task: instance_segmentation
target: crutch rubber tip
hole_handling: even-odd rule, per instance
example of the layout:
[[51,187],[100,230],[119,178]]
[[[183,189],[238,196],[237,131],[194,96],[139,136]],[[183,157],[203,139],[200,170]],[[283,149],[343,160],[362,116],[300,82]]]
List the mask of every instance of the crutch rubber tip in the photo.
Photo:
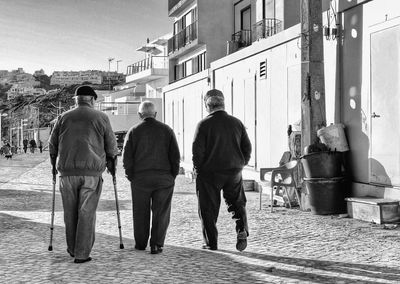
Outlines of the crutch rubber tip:
[[122,244],[120,244],[120,249],[124,249],[124,245]]
[[54,248],[50,245],[48,248],[49,251],[52,251],[53,249]]

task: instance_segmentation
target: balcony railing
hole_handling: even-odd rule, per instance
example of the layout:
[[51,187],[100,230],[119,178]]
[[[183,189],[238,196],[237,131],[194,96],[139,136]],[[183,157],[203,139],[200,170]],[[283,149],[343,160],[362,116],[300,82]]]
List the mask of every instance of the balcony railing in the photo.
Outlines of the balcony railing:
[[179,32],[171,38],[168,41],[168,54],[170,54],[182,48],[194,40],[197,39],[198,35],[198,30],[197,21],[196,21]]
[[232,35],[232,42],[237,43],[239,49],[240,48],[245,47],[251,45],[252,42],[251,37],[251,30],[241,30],[233,34]]
[[283,26],[281,21],[277,19],[273,18],[267,18],[260,21],[253,25],[253,41],[255,41],[262,38],[266,38],[282,31]]
[[103,112],[106,113],[113,115],[132,115],[137,114],[137,107],[140,103],[140,101],[136,101],[138,102],[102,102],[96,103],[94,108]]
[[134,74],[153,68],[163,69],[167,69],[168,67],[168,57],[164,56],[152,56],[150,57],[145,59],[137,62],[131,65],[127,66],[127,76]]

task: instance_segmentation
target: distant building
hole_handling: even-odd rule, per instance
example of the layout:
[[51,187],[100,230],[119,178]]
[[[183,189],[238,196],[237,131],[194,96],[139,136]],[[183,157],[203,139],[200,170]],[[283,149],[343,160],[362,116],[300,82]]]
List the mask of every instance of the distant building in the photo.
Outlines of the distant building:
[[17,70],[13,70],[12,73],[15,74],[21,74],[26,72],[22,69],[24,68],[18,68]]
[[0,70],[0,78],[7,77],[9,73],[8,70]]
[[33,75],[34,76],[36,77],[46,75],[43,69],[41,69],[36,71],[35,71]]
[[121,73],[113,72],[107,72],[101,71],[102,73],[102,84],[108,84],[111,86],[122,83],[125,83],[125,75]]
[[13,99],[17,96],[21,95],[26,96],[37,96],[45,94],[46,92],[44,89],[40,88],[35,88],[29,83],[14,83],[11,88],[7,91],[7,100]]
[[85,82],[88,82],[92,84],[105,84],[109,83],[110,85],[114,85],[120,83],[124,81],[124,76],[122,73],[112,72],[108,72],[96,70],[89,70],[85,71],[56,71],[52,73],[50,85],[55,85],[66,86],[76,84],[81,84]]

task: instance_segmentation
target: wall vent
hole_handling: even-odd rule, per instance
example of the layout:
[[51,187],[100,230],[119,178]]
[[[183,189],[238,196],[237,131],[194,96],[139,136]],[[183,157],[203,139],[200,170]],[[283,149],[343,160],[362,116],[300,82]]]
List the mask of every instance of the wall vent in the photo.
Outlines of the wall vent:
[[260,68],[259,73],[260,79],[266,79],[267,77],[267,60],[260,62]]

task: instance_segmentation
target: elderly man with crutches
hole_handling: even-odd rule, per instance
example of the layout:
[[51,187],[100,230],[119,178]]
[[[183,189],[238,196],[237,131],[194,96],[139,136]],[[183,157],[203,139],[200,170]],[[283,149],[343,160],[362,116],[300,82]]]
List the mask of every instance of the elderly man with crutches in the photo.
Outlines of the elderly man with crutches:
[[67,251],[76,263],[83,263],[91,260],[90,254],[95,240],[95,220],[97,206],[100,198],[103,183],[102,174],[106,168],[115,177],[116,156],[118,152],[116,139],[111,127],[110,122],[106,114],[94,109],[94,102],[97,98],[95,91],[89,86],[79,86],[75,93],[77,107],[60,115],[53,129],[49,142],[49,148],[52,167],[53,181],[55,185],[55,175],[60,172],[60,190],[63,204],[67,246]]

